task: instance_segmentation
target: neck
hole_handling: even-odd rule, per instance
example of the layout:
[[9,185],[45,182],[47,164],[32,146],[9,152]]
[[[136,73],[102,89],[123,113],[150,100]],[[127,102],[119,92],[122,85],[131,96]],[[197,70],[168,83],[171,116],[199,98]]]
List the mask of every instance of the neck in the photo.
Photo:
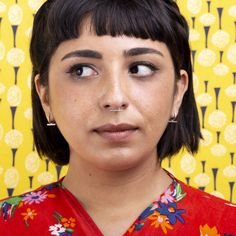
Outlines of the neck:
[[156,157],[149,158],[149,161],[145,161],[145,162],[132,168],[126,170],[114,171],[102,170],[93,166],[77,156],[70,156],[70,163],[67,175],[63,181],[64,186],[80,201],[86,210],[92,209],[95,206],[105,207],[107,208],[116,206],[122,209],[122,206],[134,201],[139,195],[139,202],[143,199],[149,203],[157,197],[167,188],[171,181],[171,180],[158,163]]

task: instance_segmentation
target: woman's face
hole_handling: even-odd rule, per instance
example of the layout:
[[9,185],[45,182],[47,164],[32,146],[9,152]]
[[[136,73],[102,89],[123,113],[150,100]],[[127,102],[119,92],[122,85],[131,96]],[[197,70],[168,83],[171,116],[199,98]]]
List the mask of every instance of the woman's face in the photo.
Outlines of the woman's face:
[[133,167],[146,160],[156,160],[157,156],[156,149],[157,144],[165,129],[169,120],[178,110],[188,83],[186,71],[180,71],[181,77],[176,84],[173,64],[169,51],[165,44],[157,41],[146,40],[130,37],[97,36],[85,29],[79,38],[63,42],[59,46],[52,57],[49,69],[49,90],[40,85],[40,80],[36,78],[36,84],[41,101],[46,114],[50,114],[50,118],[56,121],[58,127],[70,146],[71,158],[77,158],[99,168],[110,170],[123,170]]

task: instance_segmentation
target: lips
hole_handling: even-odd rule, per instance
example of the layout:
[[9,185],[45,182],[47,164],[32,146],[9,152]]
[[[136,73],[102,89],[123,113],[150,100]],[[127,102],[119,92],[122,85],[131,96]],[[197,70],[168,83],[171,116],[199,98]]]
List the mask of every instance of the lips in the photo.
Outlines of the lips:
[[116,125],[112,124],[107,124],[97,128],[94,130],[97,134],[103,138],[107,139],[111,141],[122,141],[128,138],[139,129],[137,128],[139,127],[128,124],[120,124]]

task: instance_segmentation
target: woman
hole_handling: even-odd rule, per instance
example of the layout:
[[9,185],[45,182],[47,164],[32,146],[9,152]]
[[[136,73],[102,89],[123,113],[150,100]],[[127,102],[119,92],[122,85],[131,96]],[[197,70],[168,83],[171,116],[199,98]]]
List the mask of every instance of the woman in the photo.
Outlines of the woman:
[[197,111],[193,93],[192,76],[188,38],[188,27],[175,2],[171,0],[66,0],[48,0],[39,10],[35,17],[30,50],[33,67],[32,93],[34,140],[40,156],[47,156],[56,163],[62,165],[69,164],[68,174],[59,181],[22,195],[5,200],[0,203],[2,214],[0,222],[1,233],[5,235],[164,235],[236,235],[236,206],[186,185],[161,168],[161,162],[164,158],[172,156],[184,147],[193,153],[197,151],[201,136]]

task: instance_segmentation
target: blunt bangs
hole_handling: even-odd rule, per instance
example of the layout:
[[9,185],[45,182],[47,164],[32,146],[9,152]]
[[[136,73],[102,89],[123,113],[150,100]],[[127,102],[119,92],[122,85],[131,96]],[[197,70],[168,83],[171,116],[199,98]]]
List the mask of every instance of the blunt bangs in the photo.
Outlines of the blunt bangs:
[[[89,0],[91,1],[83,0],[76,1],[72,0],[63,1],[65,0],[56,0],[50,10],[48,18],[48,30],[54,29],[52,33],[53,38],[58,40],[58,42],[79,37],[80,33],[79,30],[85,18],[90,18],[92,28],[98,36],[109,35],[114,37],[124,35],[138,38],[162,41],[173,39],[173,24],[177,26],[176,17],[179,13],[177,10],[172,12],[173,18],[166,15],[164,9],[163,10],[164,5],[173,4],[177,5],[172,1],[149,0],[145,1],[135,0]],[[157,8],[152,6],[157,5]]]

